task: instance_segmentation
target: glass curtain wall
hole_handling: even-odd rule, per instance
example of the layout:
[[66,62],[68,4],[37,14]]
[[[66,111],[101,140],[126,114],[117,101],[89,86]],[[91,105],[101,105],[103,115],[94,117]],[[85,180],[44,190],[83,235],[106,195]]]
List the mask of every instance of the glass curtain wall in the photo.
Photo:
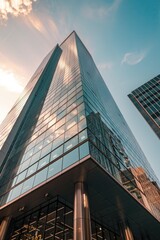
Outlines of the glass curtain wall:
[[[89,154],[89,146],[87,140],[86,122],[82,86],[80,75],[80,71],[75,40],[74,35],[71,35],[61,46],[62,53],[58,62],[49,90],[46,89],[42,86],[41,92],[37,93],[37,102],[33,102],[33,107],[30,111],[12,149],[8,158],[10,164],[14,158],[15,165],[6,164],[6,170],[12,174],[9,181],[6,177],[7,171],[4,174],[3,181],[1,187],[1,193],[3,192],[1,199],[1,205],[12,201],[21,195],[26,193],[51,178],[60,173],[72,165],[78,163],[83,158]],[[53,71],[52,66],[47,70],[49,75]],[[41,104],[39,99],[43,94],[43,98]],[[40,112],[34,113],[38,106]]]
[[[51,200],[47,203],[43,204],[37,208],[33,209],[29,212],[23,215],[16,219],[14,219],[14,223],[12,223],[12,228],[8,236],[7,240],[22,240],[20,239],[27,240],[51,240],[55,239],[60,240],[73,240],[73,209],[62,199],[57,197],[56,199]],[[114,233],[111,229],[99,223],[92,219],[92,240],[120,240],[120,237],[118,233]]]
[[29,110],[26,115],[22,125],[5,160],[6,162],[0,185],[0,194],[1,206],[10,202],[29,192],[70,168],[80,163],[80,160],[90,155],[108,172],[113,176],[137,198],[143,203],[145,199],[142,188],[136,173],[137,167],[143,167],[148,175],[150,179],[157,180],[149,164],[144,156],[113,99],[94,63],[92,58],[74,31],[60,46],[57,46],[58,52],[58,56],[55,60],[50,58],[45,74],[41,75],[42,81]]

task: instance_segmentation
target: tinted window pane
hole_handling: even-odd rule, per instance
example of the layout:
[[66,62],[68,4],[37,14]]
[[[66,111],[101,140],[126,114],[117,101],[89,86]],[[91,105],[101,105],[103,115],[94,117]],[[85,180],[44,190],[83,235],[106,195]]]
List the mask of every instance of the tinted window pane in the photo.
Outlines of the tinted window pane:
[[46,180],[47,172],[47,168],[44,169],[35,175],[35,177],[34,186],[35,186]]
[[43,167],[47,164],[49,163],[49,161],[50,155],[48,155],[46,156],[39,161],[38,168],[39,169]]
[[28,168],[27,175],[26,174],[27,177],[32,174],[37,170],[37,166],[38,164],[37,163]]
[[19,196],[21,192],[22,186],[22,184],[19,185],[12,190],[12,192],[11,196],[9,200],[10,201],[15,198]]
[[49,144],[45,147],[42,149],[41,156],[42,157],[49,153],[51,151],[52,143]]
[[87,137],[87,130],[82,131],[79,135],[79,142],[80,142],[84,141]]
[[65,141],[77,134],[78,131],[77,126],[76,124],[75,126],[74,126],[67,131],[65,133]]
[[19,169],[18,172],[21,172],[28,167],[30,163],[30,159],[26,161],[22,164],[21,164]]
[[58,157],[63,153],[63,146],[61,146],[56,149],[51,153],[51,157],[50,161],[52,161],[56,159]]
[[78,136],[75,136],[75,137],[71,139],[64,144],[64,152],[67,151],[72,148],[76,145],[78,144]]
[[80,153],[80,159],[88,155],[89,155],[89,147],[88,142],[87,142],[83,144],[79,147]]
[[61,135],[57,138],[55,140],[53,144],[52,149],[55,149],[56,148],[64,142],[64,134]]
[[32,177],[25,181],[23,185],[22,192],[23,193],[27,191],[32,188],[34,179],[35,176]]
[[51,164],[48,169],[48,174],[47,178],[51,178],[50,177],[55,175],[57,173],[61,171],[62,167],[62,158],[58,160]]
[[80,159],[79,158],[78,148],[77,148],[75,149],[74,150],[67,154],[63,157],[63,169],[71,165]]
[[75,117],[71,119],[71,120],[66,123],[66,128],[67,130],[74,126],[77,122],[77,116],[75,116]]
[[84,130],[82,129],[86,128],[86,119],[84,119],[78,123],[78,125],[79,131]]
[[22,171],[22,173],[18,175],[17,180],[16,184],[17,183],[21,181],[25,178],[26,172],[25,170],[23,173]]
[[85,111],[84,110],[78,114],[78,121],[80,121],[85,118]]
[[30,165],[34,163],[38,160],[39,160],[41,152],[40,151],[38,152],[37,153],[33,155],[31,160]]
[[66,121],[68,121],[73,118],[73,117],[77,115],[77,109],[75,108],[74,110],[69,113],[66,117]]

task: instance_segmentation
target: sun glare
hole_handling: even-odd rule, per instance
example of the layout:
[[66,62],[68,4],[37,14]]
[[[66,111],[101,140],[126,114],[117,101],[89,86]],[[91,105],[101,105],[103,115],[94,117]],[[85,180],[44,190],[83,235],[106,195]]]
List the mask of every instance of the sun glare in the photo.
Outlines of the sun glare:
[[11,72],[6,71],[2,69],[0,69],[0,87],[4,87],[6,89],[11,92],[15,92],[19,93],[22,92],[23,88],[18,82],[14,74]]

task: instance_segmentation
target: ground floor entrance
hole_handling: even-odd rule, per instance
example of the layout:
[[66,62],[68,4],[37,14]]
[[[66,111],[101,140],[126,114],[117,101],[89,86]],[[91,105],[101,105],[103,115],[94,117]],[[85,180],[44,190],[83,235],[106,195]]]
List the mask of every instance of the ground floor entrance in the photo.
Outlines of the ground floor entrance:
[[[67,203],[62,199],[60,197],[56,197],[56,198],[49,200],[33,209],[28,212],[23,213],[22,215],[17,218],[13,218],[10,224],[10,227],[7,239],[12,240],[51,240],[55,239],[60,240],[73,240],[73,208]],[[93,240],[120,240],[119,234],[114,232],[106,226],[100,223],[93,219],[91,219],[92,237]]]

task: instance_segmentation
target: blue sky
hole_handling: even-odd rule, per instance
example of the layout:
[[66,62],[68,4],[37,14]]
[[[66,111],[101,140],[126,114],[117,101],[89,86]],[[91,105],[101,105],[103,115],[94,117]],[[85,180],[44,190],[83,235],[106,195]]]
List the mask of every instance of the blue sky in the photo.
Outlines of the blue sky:
[[[73,0],[40,0],[34,1],[26,0],[27,6],[23,16],[19,7],[15,5],[14,12],[10,8],[8,14],[1,16],[0,25],[0,120],[1,122],[38,66],[46,54],[54,47],[57,42],[60,43],[74,30],[75,30],[90,52],[106,83],[135,136],[160,180],[160,144],[159,140],[138,112],[130,101],[127,96],[131,91],[160,73],[160,0],[104,0],[83,0],[79,1]],[[0,3],[0,9],[3,7],[1,3],[6,1],[2,0]]]

